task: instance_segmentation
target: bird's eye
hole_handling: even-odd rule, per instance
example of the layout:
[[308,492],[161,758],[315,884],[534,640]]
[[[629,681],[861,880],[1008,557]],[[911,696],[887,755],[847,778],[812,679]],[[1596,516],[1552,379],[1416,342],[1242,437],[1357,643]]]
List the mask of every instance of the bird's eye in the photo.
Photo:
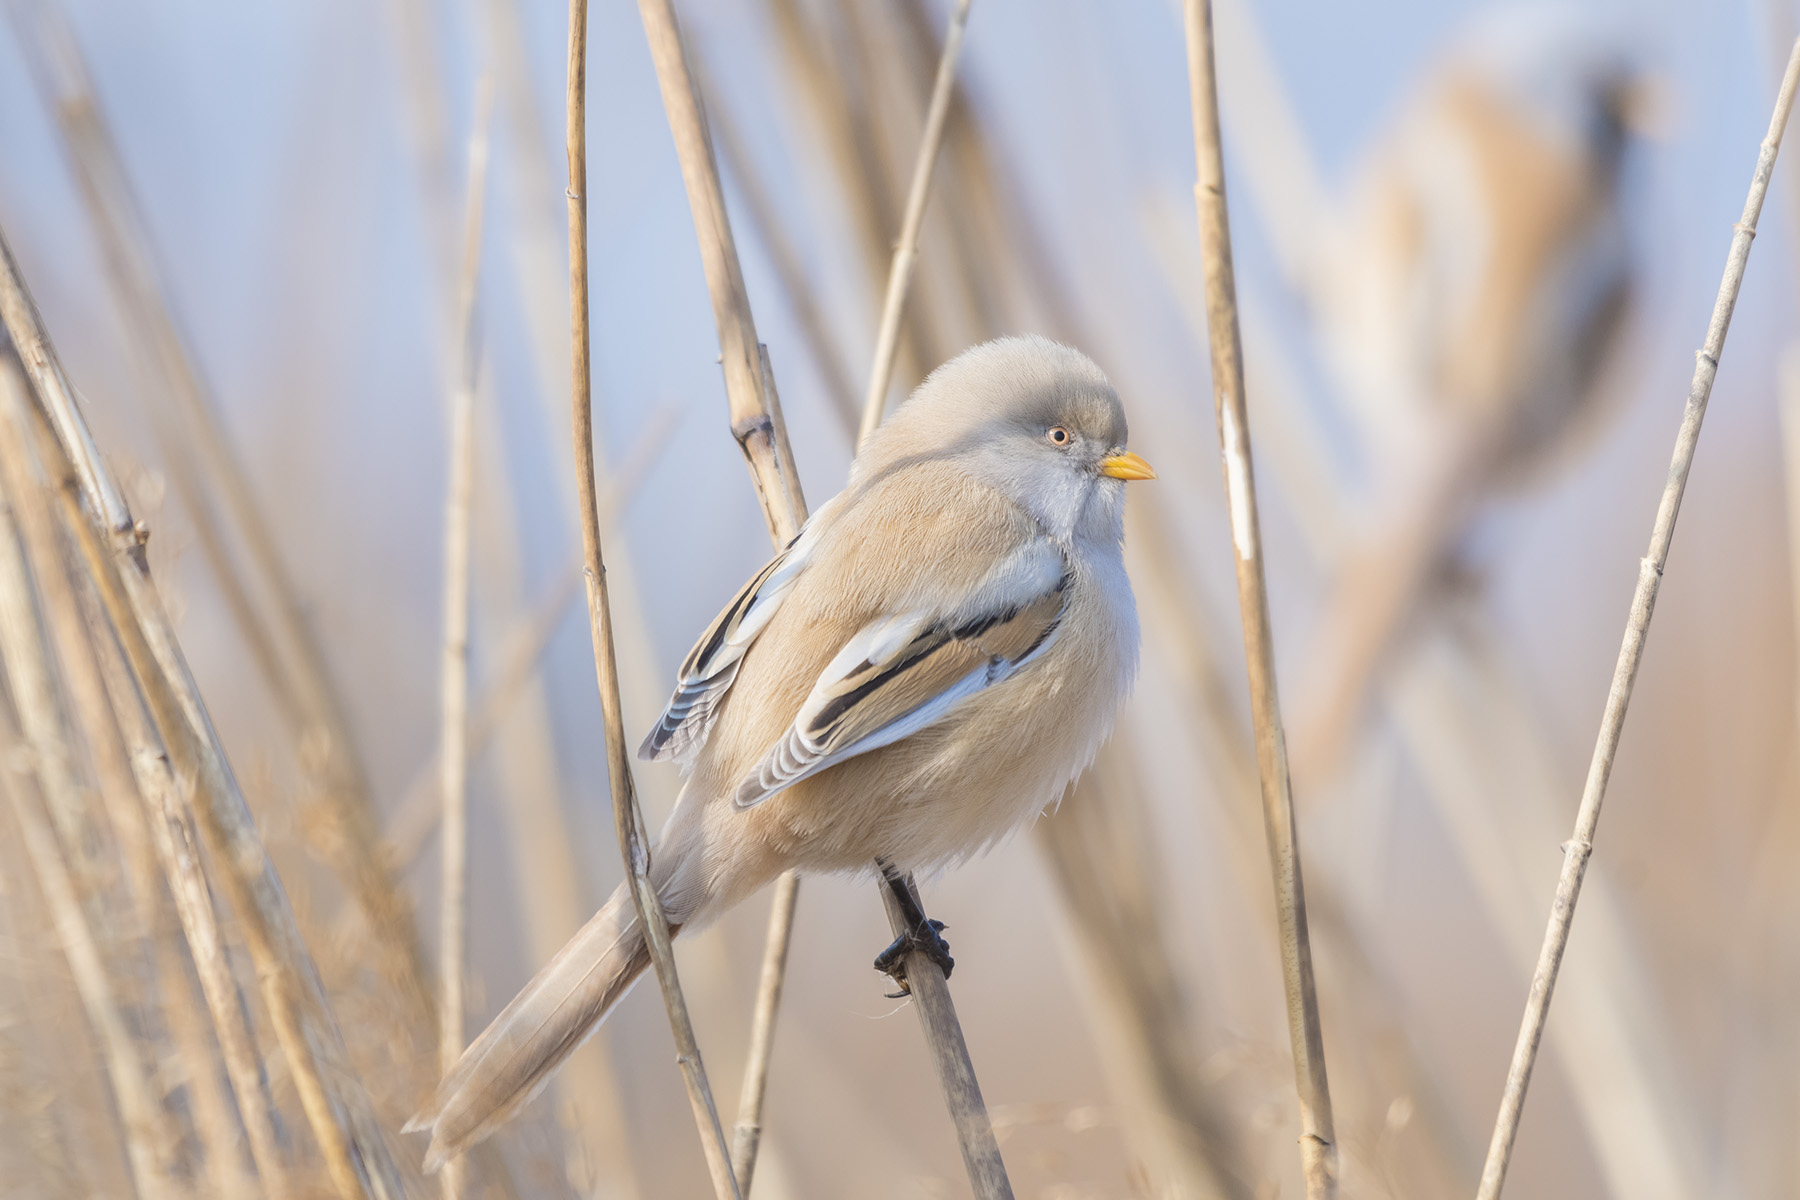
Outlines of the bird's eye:
[[1046,435],[1049,442],[1057,447],[1066,446],[1071,440],[1071,436],[1065,427],[1059,426],[1053,426],[1048,430]]

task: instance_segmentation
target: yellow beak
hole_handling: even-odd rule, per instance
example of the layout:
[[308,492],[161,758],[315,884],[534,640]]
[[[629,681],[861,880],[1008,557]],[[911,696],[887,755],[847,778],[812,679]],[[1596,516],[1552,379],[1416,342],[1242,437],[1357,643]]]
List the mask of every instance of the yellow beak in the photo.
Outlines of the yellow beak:
[[1157,474],[1147,461],[1135,453],[1124,452],[1107,457],[1100,462],[1101,473],[1110,477],[1128,481],[1137,480],[1152,480],[1157,478]]

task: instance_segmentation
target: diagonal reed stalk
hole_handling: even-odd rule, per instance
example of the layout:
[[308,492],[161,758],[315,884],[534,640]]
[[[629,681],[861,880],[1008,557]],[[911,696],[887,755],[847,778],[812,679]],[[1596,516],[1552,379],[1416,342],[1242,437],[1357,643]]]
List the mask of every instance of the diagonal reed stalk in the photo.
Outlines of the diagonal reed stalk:
[[52,927],[99,1048],[123,1129],[123,1139],[139,1200],[170,1200],[179,1193],[171,1174],[178,1137],[169,1113],[161,1105],[124,1011],[116,958],[110,971],[97,925],[106,912],[95,877],[79,869],[83,799],[67,758],[70,745],[61,721],[50,657],[18,528],[16,495],[9,486],[0,510],[0,639],[14,711],[0,726],[0,757],[4,757],[5,788],[20,827],[27,856],[52,917]]
[[628,758],[600,530],[592,426],[588,282],[586,124],[587,0],[571,0],[569,8],[566,119],[567,125],[571,351],[571,418],[591,634],[604,719],[609,779],[617,837],[637,915],[642,926],[677,1048],[679,1063],[699,1131],[715,1195],[720,1200],[742,1200],[676,969],[668,921],[649,876],[649,847]]
[[169,1172],[170,1142],[167,1115],[162,1111],[120,1008],[97,938],[82,903],[79,887],[47,814],[34,769],[26,764],[34,761],[9,718],[0,727],[1,781],[21,830],[25,850],[51,914],[53,927],[87,1016],[100,1041],[102,1057],[124,1129],[124,1140],[138,1200],[172,1200],[181,1193]]
[[230,902],[241,922],[276,1032],[334,1184],[341,1196],[399,1200],[404,1189],[364,1088],[351,1070],[344,1041],[284,890],[231,769],[152,580],[144,550],[146,531],[133,517],[80,412],[7,243],[0,232],[0,313],[34,385],[38,402],[54,430],[59,456],[50,473],[59,481],[65,519],[74,532],[178,777],[195,780],[195,812]]
[[1764,199],[1800,79],[1800,41],[1796,39],[1785,70],[1766,137],[1762,142],[1743,212],[1734,232],[1717,298],[1696,364],[1665,487],[1659,500],[1647,553],[1643,557],[1571,840],[1564,844],[1564,860],[1477,1194],[1478,1200],[1497,1200],[1504,1183],[1534,1063],[1588,863],[1609,777],[1612,769],[1698,439]]
[[1214,389],[1249,678],[1254,732],[1276,900],[1288,1018],[1301,1116],[1301,1162],[1309,1200],[1329,1200],[1337,1194],[1337,1152],[1306,914],[1303,878],[1274,670],[1273,646],[1252,466],[1220,134],[1210,0],[1185,0],[1184,8],[1197,163],[1196,203],[1203,258]]
[[960,50],[972,0],[955,0],[948,24],[919,150],[911,179],[900,234],[890,269],[875,352],[865,399],[858,441],[859,447],[879,425],[884,411],[907,297],[918,254],[919,237],[955,83],[955,64]]
[[278,539],[229,443],[208,388],[170,301],[146,222],[74,37],[54,0],[23,0],[11,6],[19,41],[48,110],[54,113],[136,353],[163,393],[163,403],[147,406],[174,482],[236,623],[293,730],[297,757],[312,777],[330,828],[324,858],[340,873],[368,921],[380,954],[378,966],[406,1003],[409,1019],[429,1024],[431,1004],[428,977],[410,902],[379,854],[379,824],[356,751],[351,726],[282,558]]
[[[457,296],[457,360],[450,414],[448,489],[446,504],[440,699],[440,777],[443,834],[440,932],[439,1035],[440,1068],[447,1073],[453,1069],[465,1046],[465,982],[467,953],[469,625],[470,589],[469,561],[474,462],[474,430],[479,351],[477,320],[492,83],[485,75],[479,86],[474,123],[470,139],[461,274]],[[459,1200],[467,1185],[463,1162],[453,1159],[441,1173],[445,1200]]]
[[833,413],[841,419],[849,436],[855,437],[860,415],[855,406],[849,366],[828,328],[824,312],[806,276],[797,248],[777,214],[776,204],[744,142],[729,106],[717,103],[720,94],[711,79],[703,54],[694,54],[692,64],[706,107],[709,133],[741,195],[754,235],[762,244],[825,385]]
[[[133,903],[152,939],[164,1019],[168,1022],[186,1079],[203,1163],[219,1195],[244,1198],[256,1193],[256,1181],[247,1176],[238,1147],[238,1116],[217,1072],[205,1010],[194,1009],[185,963],[191,955],[203,979],[206,969],[197,946],[181,946],[179,916],[172,924],[158,864],[158,833],[131,765],[119,724],[114,717],[94,641],[71,577],[46,478],[29,449],[33,435],[27,384],[7,338],[0,336],[0,444],[0,475],[18,525],[74,719],[88,746],[109,818],[125,854]],[[270,1140],[261,1136],[273,1127],[256,1119],[267,1111],[251,1106],[256,1096],[245,1097],[243,1123],[255,1163],[269,1193],[281,1198],[289,1194]]]

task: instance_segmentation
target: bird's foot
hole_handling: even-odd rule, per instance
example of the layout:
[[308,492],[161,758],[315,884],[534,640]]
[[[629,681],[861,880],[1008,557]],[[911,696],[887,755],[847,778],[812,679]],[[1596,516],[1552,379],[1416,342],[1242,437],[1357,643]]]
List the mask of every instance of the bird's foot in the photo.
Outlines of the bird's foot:
[[912,993],[907,977],[906,955],[914,951],[922,953],[941,969],[946,979],[950,977],[955,963],[948,945],[939,932],[946,927],[944,922],[934,919],[925,919],[922,923],[911,927],[874,959],[874,969],[890,976],[900,988],[899,992],[888,994],[889,998],[902,998]]

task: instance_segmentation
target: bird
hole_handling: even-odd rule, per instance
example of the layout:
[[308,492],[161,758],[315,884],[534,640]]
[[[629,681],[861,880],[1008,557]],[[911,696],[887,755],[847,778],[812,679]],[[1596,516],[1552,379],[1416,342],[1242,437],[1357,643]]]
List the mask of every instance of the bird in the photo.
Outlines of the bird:
[[1654,102],[1653,85],[1609,26],[1530,5],[1478,19],[1429,74],[1371,156],[1338,235],[1316,306],[1325,348],[1369,437],[1373,495],[1363,527],[1332,573],[1293,718],[1296,775],[1328,777],[1355,727],[1369,685],[1395,651],[1430,582],[1449,565],[1462,530],[1485,498],[1539,478],[1595,425],[1600,370],[1615,351],[1632,294],[1632,264],[1625,233],[1620,181],[1623,154]]
[[[674,931],[698,930],[790,868],[816,873],[932,871],[965,861],[1040,814],[1090,764],[1135,676],[1139,640],[1136,605],[1122,558],[1125,482],[1156,478],[1147,461],[1129,450],[1122,402],[1100,368],[1082,352],[1038,336],[1013,336],[972,347],[933,371],[858,451],[844,490],[817,510],[794,538],[743,586],[683,659],[671,699],[637,753],[645,760],[679,764],[687,780],[651,852],[650,877]],[[428,1171],[486,1137],[518,1110],[597,1026],[649,964],[648,949],[625,884],[469,1046],[408,1130],[429,1132]],[[882,956],[888,969],[905,949],[923,948],[949,970],[948,947],[914,906],[907,934]]]

